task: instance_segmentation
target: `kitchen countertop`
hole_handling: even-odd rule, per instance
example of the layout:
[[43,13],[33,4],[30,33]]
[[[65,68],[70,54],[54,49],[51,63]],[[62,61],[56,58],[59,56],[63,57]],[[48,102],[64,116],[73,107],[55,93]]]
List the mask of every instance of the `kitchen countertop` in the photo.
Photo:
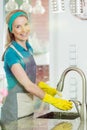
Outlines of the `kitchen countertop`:
[[72,119],[74,120],[59,119],[48,119],[44,118],[46,119],[40,118],[35,118],[38,116],[43,113],[46,113],[46,111],[44,112],[35,112],[35,114],[24,118],[20,119],[16,122],[13,122],[9,125],[8,125],[6,130],[86,130],[86,124],[87,122],[82,122],[81,123],[80,118]]

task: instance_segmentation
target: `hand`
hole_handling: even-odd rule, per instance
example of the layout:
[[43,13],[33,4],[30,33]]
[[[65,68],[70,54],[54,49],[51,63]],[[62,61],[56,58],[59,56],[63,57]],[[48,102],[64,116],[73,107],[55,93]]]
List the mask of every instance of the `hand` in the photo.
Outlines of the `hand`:
[[4,104],[6,98],[8,94],[8,93],[7,89],[4,88],[0,90],[0,103],[1,105]]
[[61,92],[58,91],[54,88],[53,88],[44,82],[42,82],[42,81],[38,83],[38,86],[45,92],[53,96],[56,96],[54,95],[58,94],[58,96],[62,97],[62,96]]
[[51,129],[54,130],[72,130],[72,124],[69,122],[64,122],[60,123],[53,128]]
[[68,110],[72,109],[73,106],[71,105],[74,104],[70,101],[64,99],[52,97],[51,95],[47,94],[46,93],[42,101],[46,102],[54,106],[59,109],[64,110]]

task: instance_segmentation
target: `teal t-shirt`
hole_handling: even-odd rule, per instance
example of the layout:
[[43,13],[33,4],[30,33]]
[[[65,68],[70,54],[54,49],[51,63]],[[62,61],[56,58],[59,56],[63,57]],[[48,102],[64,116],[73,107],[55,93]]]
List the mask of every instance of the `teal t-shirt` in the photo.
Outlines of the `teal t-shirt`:
[[[7,82],[8,86],[7,86],[9,91],[11,89],[17,84],[18,84],[18,82],[16,78],[14,76],[11,71],[11,68],[13,64],[20,63],[25,70],[25,64],[23,60],[17,53],[14,49],[13,51],[13,48],[9,47],[6,51],[4,57],[4,69],[6,74]],[[29,43],[27,41],[26,44],[27,50],[26,50],[20,45],[16,42],[14,41],[12,41],[12,45],[21,53],[24,58],[28,57],[32,54],[30,52],[34,53],[33,52],[33,50]]]

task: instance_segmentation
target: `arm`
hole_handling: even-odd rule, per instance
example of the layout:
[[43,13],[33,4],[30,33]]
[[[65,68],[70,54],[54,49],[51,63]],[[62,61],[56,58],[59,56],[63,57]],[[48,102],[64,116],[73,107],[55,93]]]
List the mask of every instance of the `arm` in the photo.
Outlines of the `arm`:
[[44,91],[41,90],[37,85],[32,82],[31,81],[28,77],[26,73],[22,67],[19,63],[14,64],[12,65],[11,70],[13,74],[20,83],[21,84],[22,84],[27,91],[36,96],[40,98],[41,99],[43,99],[45,95]]
[[15,77],[19,82],[26,90],[28,92],[29,92],[34,95],[40,98],[43,102],[47,102],[47,103],[52,105],[59,109],[66,110],[70,110],[72,107],[72,102],[71,102],[67,100],[56,98],[46,93],[40,88],[35,84],[32,82],[31,81],[28,77],[25,71],[19,63],[19,59],[17,59],[17,56],[16,56],[14,51],[10,50],[10,51],[8,50],[4,58],[6,61],[12,72]]
[[53,105],[54,106],[59,109],[66,110],[70,110],[72,107],[72,103],[66,100],[61,99],[59,98],[55,98],[48,94],[47,94],[39,88],[36,84],[32,83],[30,79],[28,77],[26,73],[19,63],[15,63],[17,64],[13,64],[11,68],[11,70],[14,75],[20,83],[21,84],[22,84],[27,91],[36,96],[40,98],[41,100],[42,98],[42,101],[46,102]]

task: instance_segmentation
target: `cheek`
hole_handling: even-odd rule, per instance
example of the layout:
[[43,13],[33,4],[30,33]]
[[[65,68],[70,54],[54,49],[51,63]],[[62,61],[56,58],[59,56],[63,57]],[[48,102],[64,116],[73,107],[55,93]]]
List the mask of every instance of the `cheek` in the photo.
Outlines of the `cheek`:
[[15,29],[12,29],[12,33],[14,34],[19,32]]
[[16,35],[20,33],[22,31],[18,30],[15,30],[15,29],[12,31],[14,35],[15,33]]
[[30,32],[30,27],[28,26],[27,25],[26,30]]

